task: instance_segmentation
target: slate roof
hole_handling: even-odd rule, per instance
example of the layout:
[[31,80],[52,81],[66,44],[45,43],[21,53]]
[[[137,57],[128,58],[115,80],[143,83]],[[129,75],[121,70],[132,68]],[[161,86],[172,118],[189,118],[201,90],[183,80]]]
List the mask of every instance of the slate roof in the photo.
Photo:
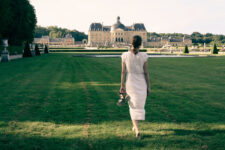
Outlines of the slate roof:
[[133,30],[137,31],[142,30],[144,30],[145,32],[146,29],[143,23],[135,23],[133,26]]
[[162,36],[164,37],[159,38],[161,37],[149,37],[151,38],[147,39],[147,42],[162,42],[160,41],[165,40],[171,42],[183,42],[183,39],[181,39],[174,37],[170,37]]
[[62,38],[50,38],[50,42],[63,42],[65,40]]
[[149,38],[151,39],[147,39],[147,42],[161,42],[161,38],[153,37]]
[[170,39],[170,42],[183,42],[183,39]]
[[120,22],[120,17],[117,17],[117,22],[111,26],[104,26],[100,23],[92,23],[90,26],[89,30],[92,31],[109,31],[119,29],[121,29],[125,31],[146,31],[146,29],[143,23],[136,23],[131,26],[126,26]]
[[122,24],[115,24],[112,26],[102,26],[102,24],[98,23],[92,23],[90,26],[89,30],[92,31],[108,31],[115,30],[119,28],[124,30],[125,31],[146,31],[146,29],[144,25],[144,24],[137,23],[131,26],[125,26]]
[[111,30],[121,29],[126,30],[126,28],[123,24],[119,22],[120,23],[117,23],[113,25],[112,24]]
[[90,26],[89,30],[94,31],[102,31],[103,27],[102,29],[102,24],[98,23],[92,23]]
[[111,27],[112,26],[103,26],[103,31],[110,31]]

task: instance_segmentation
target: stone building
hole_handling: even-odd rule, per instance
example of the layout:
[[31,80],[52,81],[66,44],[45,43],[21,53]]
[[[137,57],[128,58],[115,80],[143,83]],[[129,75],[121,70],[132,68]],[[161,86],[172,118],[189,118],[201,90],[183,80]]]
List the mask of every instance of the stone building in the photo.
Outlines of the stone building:
[[75,43],[75,41],[73,37],[69,34],[68,34],[63,38],[51,38],[48,36],[42,36],[42,38],[34,38],[34,43],[38,44],[42,44],[46,45],[44,44],[51,45],[74,45]]
[[92,23],[90,26],[88,34],[88,45],[91,46],[107,46],[120,47],[131,44],[131,39],[134,35],[138,35],[142,37],[143,42],[143,46],[146,46],[147,44],[147,32],[143,23],[136,23],[130,26],[126,26],[120,22],[120,17],[117,17],[117,22],[111,26],[104,26],[103,24],[99,23]]
[[171,37],[153,37],[149,36],[151,37],[147,40],[147,46],[152,47],[161,47],[166,45],[177,46],[183,46],[187,45],[190,46],[192,45],[192,41],[191,38],[184,36],[183,38]]
[[134,23],[134,24],[130,26],[126,26],[120,22],[120,17],[117,17],[117,22],[111,26],[104,26],[103,24],[99,23],[92,23],[90,26],[88,33],[88,46],[96,47],[100,46],[119,47],[127,46],[127,45],[131,44],[131,40],[134,35],[138,35],[142,37],[142,42],[143,40],[142,46],[147,47],[147,46],[152,47],[161,47],[165,45],[178,46],[191,45],[192,43],[191,39],[187,37],[182,37],[184,38],[180,39],[173,37],[160,37],[162,38],[152,37],[148,38],[147,35],[147,31],[143,23]]

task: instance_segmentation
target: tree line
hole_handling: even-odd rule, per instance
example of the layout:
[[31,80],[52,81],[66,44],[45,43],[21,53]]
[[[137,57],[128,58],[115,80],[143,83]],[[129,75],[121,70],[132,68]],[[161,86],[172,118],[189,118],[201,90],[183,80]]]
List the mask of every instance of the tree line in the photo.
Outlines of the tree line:
[[[193,32],[192,34],[174,33],[163,33],[149,32],[148,35],[148,37],[162,37],[164,36],[169,37],[169,36],[181,39],[182,38],[185,36],[191,38],[193,44],[202,44],[206,43],[207,44],[211,44],[215,43],[219,45],[224,45],[225,43],[225,35],[219,35],[210,33],[202,34],[198,32]],[[56,26],[51,26],[47,27],[37,26],[35,32],[35,37],[37,38],[41,38],[42,36],[46,36],[46,35],[52,38],[64,38],[66,34],[70,34],[74,37],[76,41],[81,41],[84,39],[88,39],[88,37],[85,33],[77,31],[78,30],[70,30],[65,28],[61,28]]]
[[219,34],[214,34],[210,33],[202,34],[198,32],[193,32],[193,33],[189,35],[190,34],[174,33],[162,33],[150,32],[149,34],[148,32],[148,37],[162,37],[164,36],[169,37],[169,36],[178,38],[180,39],[184,37],[185,36],[191,38],[193,44],[202,44],[206,43],[207,44],[211,44],[215,43],[219,45],[224,45],[225,43],[225,35]]
[[36,26],[35,33],[35,38],[41,38],[43,36],[49,36],[51,38],[64,38],[67,34],[71,34],[74,39],[75,37],[75,41],[82,41],[83,39],[87,39],[88,37],[85,33],[77,31],[78,30],[71,30],[64,28],[62,28],[55,26],[44,27],[40,26]]
[[34,7],[30,4],[29,0],[0,0],[0,40],[4,39],[2,38],[6,38],[9,40],[9,44],[12,45],[22,45],[25,41],[32,42],[33,40],[35,27],[37,22],[35,11]]

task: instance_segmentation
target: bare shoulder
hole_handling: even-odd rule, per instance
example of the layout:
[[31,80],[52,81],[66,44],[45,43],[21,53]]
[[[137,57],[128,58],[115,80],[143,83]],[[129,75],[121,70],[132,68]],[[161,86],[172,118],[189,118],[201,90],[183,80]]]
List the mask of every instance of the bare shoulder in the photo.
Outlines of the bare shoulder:
[[122,55],[127,55],[129,53],[127,52],[123,52]]
[[121,55],[122,58],[126,58],[127,57],[129,52],[123,52]]
[[141,52],[139,53],[143,56],[147,56],[149,55],[145,52]]

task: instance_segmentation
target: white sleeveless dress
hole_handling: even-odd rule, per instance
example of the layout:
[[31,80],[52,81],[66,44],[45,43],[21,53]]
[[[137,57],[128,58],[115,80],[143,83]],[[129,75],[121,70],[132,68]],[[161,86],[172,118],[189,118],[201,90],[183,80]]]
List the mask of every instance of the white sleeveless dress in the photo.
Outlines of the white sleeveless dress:
[[124,52],[121,56],[123,62],[125,62],[126,66],[127,75],[126,78],[126,91],[130,98],[129,103],[128,101],[130,114],[132,120],[145,120],[145,105],[147,94],[147,85],[144,74],[144,64],[147,60],[148,59],[148,55],[144,52],[138,52],[136,55],[129,51],[128,52]]

